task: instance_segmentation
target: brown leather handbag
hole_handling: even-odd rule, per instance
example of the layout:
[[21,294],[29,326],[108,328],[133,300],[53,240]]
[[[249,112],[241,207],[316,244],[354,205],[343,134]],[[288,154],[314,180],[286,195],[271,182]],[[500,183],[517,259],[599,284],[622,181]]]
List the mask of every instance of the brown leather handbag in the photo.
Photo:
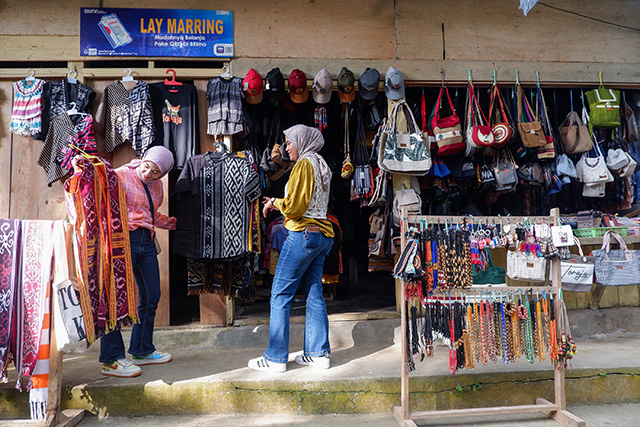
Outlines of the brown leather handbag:
[[[543,147],[547,142],[541,125],[537,117],[533,112],[527,99],[523,94],[521,86],[518,84],[517,89],[518,100],[517,98],[518,122],[518,129],[522,142],[525,147],[532,148]],[[523,98],[525,103],[524,108],[523,107]]]

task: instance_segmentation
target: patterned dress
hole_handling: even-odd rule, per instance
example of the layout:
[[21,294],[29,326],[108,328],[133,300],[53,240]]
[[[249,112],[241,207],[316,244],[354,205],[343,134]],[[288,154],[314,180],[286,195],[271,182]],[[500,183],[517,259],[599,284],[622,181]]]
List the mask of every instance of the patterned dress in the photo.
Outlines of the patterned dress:
[[30,136],[40,132],[42,128],[42,109],[41,100],[44,82],[42,79],[36,79],[30,82],[25,79],[13,83],[14,98],[10,126],[10,132],[21,135]]
[[234,77],[230,79],[226,79],[219,77],[211,79],[207,85],[208,111],[208,122],[207,133],[211,135],[232,135],[243,131],[243,117],[242,102],[243,94],[241,85],[242,81],[240,78]]
[[129,140],[137,156],[141,156],[151,145],[155,136],[155,126],[151,99],[148,83],[139,80],[129,93],[121,81],[117,81],[106,87],[96,113],[96,121],[104,126],[105,132],[105,148],[110,154]]

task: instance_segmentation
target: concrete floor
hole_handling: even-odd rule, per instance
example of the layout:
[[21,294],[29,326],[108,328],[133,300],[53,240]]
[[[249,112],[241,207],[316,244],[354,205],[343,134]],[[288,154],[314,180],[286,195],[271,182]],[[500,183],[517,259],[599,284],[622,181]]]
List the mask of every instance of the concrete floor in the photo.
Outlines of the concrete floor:
[[[313,427],[326,427],[343,426],[358,427],[362,426],[383,427],[397,427],[398,425],[391,413],[376,413],[378,414],[318,415],[246,415],[242,414],[220,415],[198,415],[123,417],[116,417],[101,419],[95,416],[86,416],[79,426],[84,427],[95,427],[128,426],[134,427],[163,426],[199,427],[203,426],[232,427],[242,426],[249,427],[292,427],[296,426]],[[619,427],[634,427],[640,425],[640,404],[614,404],[608,405],[569,406],[568,410],[583,419],[588,427],[614,426]],[[552,427],[560,425],[541,414],[512,415],[494,416],[473,420],[461,418],[428,422],[420,421],[418,425],[431,427],[440,426],[525,427]]]

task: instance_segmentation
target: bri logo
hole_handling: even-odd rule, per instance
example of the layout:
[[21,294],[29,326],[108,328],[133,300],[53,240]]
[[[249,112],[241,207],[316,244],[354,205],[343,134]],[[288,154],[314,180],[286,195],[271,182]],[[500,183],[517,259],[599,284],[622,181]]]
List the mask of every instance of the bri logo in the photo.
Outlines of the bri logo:
[[225,52],[224,46],[216,46],[216,53],[219,54],[224,54]]
[[171,105],[169,101],[165,99],[165,103],[167,107],[167,114],[163,113],[163,122],[172,122],[175,124],[182,124],[182,117],[179,116],[180,105],[176,106]]

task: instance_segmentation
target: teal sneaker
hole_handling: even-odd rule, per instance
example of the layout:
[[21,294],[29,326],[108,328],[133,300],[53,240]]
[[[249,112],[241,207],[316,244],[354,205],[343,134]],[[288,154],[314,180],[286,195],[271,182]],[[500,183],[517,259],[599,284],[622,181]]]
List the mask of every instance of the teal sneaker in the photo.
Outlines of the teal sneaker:
[[140,356],[132,355],[132,360],[133,364],[140,366],[140,365],[161,364],[167,363],[172,361],[172,354],[156,351],[152,353],[145,356]]

